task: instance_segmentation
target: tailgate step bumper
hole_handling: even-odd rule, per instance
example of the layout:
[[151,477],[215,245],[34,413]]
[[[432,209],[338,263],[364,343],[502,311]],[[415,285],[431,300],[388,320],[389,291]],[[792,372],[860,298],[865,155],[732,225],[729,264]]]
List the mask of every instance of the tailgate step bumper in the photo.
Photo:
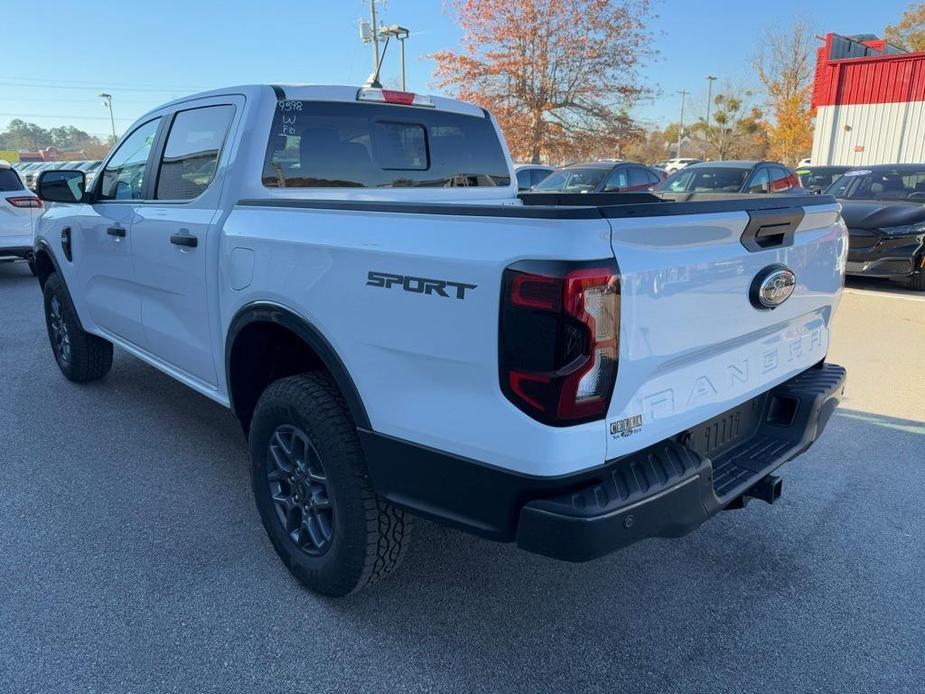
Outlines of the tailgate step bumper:
[[[842,398],[847,370],[831,363],[807,370],[762,395],[687,432],[611,463],[598,479],[568,494],[531,501],[522,507],[516,533],[518,545],[529,551],[570,561],[587,561],[649,537],[677,537],[687,534],[712,515],[730,505],[758,485],[779,466],[801,454],[818,438]],[[764,490],[756,489],[753,495],[761,498]]]

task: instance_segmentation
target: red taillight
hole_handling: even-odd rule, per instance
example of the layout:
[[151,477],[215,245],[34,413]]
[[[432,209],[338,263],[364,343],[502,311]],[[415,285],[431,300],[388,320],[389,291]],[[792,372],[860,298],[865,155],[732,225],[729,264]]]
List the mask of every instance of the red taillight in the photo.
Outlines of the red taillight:
[[600,419],[606,414],[617,373],[619,334],[619,274],[614,260],[568,263],[533,261],[518,263],[506,269],[503,277],[499,353],[500,379],[503,392],[518,408],[538,420],[551,425],[562,426]]
[[24,196],[22,197],[11,197],[7,198],[7,202],[16,207],[21,208],[42,208],[43,204],[42,200],[36,197],[30,196]]

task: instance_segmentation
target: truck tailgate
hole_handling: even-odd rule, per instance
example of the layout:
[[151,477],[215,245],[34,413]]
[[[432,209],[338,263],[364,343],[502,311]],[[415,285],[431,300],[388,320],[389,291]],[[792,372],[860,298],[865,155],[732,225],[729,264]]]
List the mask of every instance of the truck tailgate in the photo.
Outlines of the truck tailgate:
[[[789,206],[782,200],[782,208],[727,211],[682,212],[681,203],[661,203],[653,217],[637,210],[603,209],[612,227],[612,246],[621,274],[621,331],[618,375],[607,419],[607,456],[609,460],[673,436],[731,409],[821,361],[828,351],[830,319],[841,292],[847,247],[846,234],[836,203]],[[795,275],[795,287],[790,298],[772,309],[756,308],[750,295],[761,282],[763,271],[781,265]],[[789,214],[793,228],[781,239],[761,238],[766,247],[743,242],[743,232],[777,231],[774,225]]]

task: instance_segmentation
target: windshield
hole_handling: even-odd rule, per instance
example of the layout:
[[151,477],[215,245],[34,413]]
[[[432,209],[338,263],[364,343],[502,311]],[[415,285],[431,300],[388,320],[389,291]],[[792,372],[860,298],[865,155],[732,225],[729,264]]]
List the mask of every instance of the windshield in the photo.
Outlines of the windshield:
[[739,192],[750,170],[727,167],[696,167],[694,168],[687,168],[677,172],[655,187],[655,190],[665,192]]
[[898,200],[916,200],[925,202],[925,170],[871,170],[857,169],[848,172],[834,182],[825,192],[839,198],[850,199]]
[[554,172],[534,187],[535,191],[584,193],[596,190],[609,170],[602,168],[571,168]]
[[844,173],[848,169],[836,168],[802,168],[795,171],[799,177],[801,185],[808,190],[813,191],[821,191],[826,189]]

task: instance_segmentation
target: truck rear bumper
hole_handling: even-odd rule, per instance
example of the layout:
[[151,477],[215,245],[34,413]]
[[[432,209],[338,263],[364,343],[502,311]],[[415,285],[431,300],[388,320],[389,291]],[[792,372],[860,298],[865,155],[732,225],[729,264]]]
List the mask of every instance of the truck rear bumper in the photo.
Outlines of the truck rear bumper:
[[[705,453],[705,446],[697,437],[708,436],[742,416],[741,407],[706,423],[679,439],[667,440],[617,461],[605,476],[591,484],[557,497],[533,500],[522,507],[516,537],[519,546],[529,551],[569,561],[588,561],[649,537],[679,537],[692,531],[713,514],[751,494],[770,500],[766,478],[779,466],[801,454],[818,438],[842,397],[846,376],[845,368],[830,364],[804,372],[744,406],[758,414],[753,429],[713,454]],[[780,493],[776,483],[772,494]]]
[[776,468],[802,453],[818,438],[841,399],[846,378],[845,368],[825,363],[809,369],[769,391],[697,427],[642,450],[581,473],[552,478],[523,475],[363,429],[358,429],[374,489],[380,496],[415,513],[493,540],[514,542],[529,551],[569,561],[588,561],[649,537],[679,537],[692,531],[710,516],[750,495],[767,497],[767,482],[763,482]]

